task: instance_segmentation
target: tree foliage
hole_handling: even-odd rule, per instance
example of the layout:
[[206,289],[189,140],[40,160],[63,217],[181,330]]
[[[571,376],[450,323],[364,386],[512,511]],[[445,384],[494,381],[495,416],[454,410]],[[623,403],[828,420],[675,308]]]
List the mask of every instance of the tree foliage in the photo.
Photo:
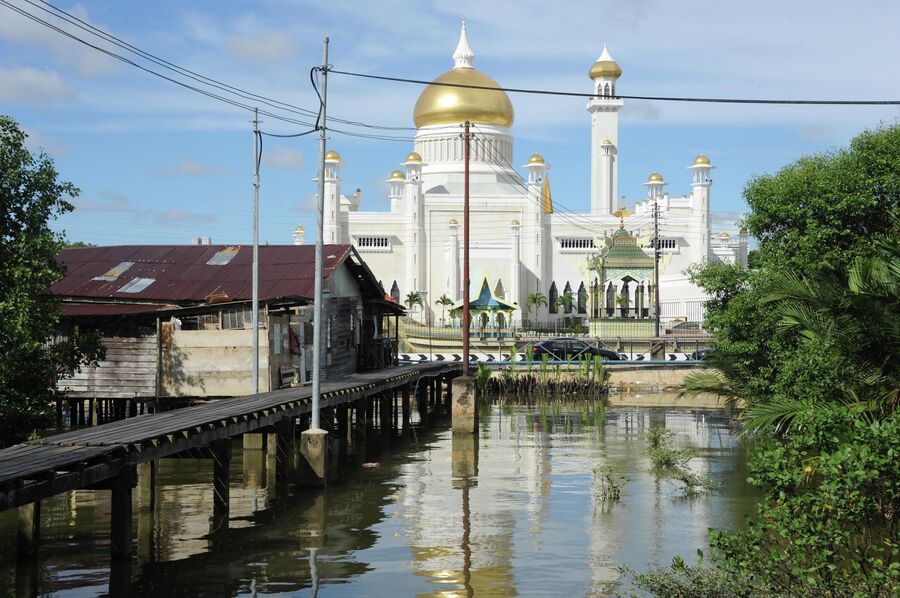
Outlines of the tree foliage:
[[4,355],[0,363],[0,447],[19,441],[37,429],[52,423],[51,401],[56,396],[55,383],[60,376],[70,375],[83,364],[98,359],[103,353],[97,336],[89,334],[70,334],[66,340],[54,343],[49,342],[59,320],[59,305],[49,292],[50,285],[63,276],[56,257],[63,244],[63,237],[49,228],[49,221],[74,208],[65,198],[77,196],[79,190],[70,183],[61,182],[50,158],[44,153],[33,155],[23,146],[26,136],[12,119],[0,116],[0,252],[0,354]]

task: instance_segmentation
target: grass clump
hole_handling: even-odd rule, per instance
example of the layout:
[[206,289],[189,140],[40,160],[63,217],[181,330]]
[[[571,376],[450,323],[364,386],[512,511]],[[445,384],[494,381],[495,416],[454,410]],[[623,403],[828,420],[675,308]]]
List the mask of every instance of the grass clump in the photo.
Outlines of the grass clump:
[[601,504],[606,505],[616,502],[620,499],[622,489],[627,481],[627,478],[616,472],[614,468],[608,464],[599,464],[593,468],[593,495],[596,501]]
[[689,461],[695,457],[695,451],[688,448],[674,448],[675,432],[663,429],[654,429],[647,433],[648,453],[656,473],[681,483],[681,489],[685,496],[693,496],[705,492],[713,490],[716,484],[707,476],[703,476],[691,470],[688,466]]

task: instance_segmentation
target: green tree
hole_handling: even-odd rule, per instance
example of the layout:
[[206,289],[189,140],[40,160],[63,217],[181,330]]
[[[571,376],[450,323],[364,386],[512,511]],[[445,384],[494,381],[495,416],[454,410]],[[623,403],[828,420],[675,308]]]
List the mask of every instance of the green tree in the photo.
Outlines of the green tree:
[[404,302],[407,306],[410,311],[416,306],[422,307],[424,304],[424,299],[422,293],[417,291],[412,291],[406,295]]
[[568,326],[570,321],[569,314],[571,314],[575,299],[573,294],[570,292],[566,292],[558,297],[557,304],[554,308],[555,310],[562,307],[565,318],[566,326]]
[[52,424],[52,401],[59,395],[55,388],[57,379],[75,372],[82,364],[95,362],[104,354],[98,335],[73,332],[63,342],[47,343],[59,323],[59,305],[49,291],[51,285],[62,277],[63,270],[55,259],[63,244],[63,237],[49,228],[49,221],[74,208],[65,197],[75,197],[79,191],[71,183],[61,182],[50,158],[44,153],[32,154],[24,147],[26,136],[12,119],[0,116],[0,274],[0,377],[0,447],[21,441],[35,430]]
[[441,321],[443,325],[445,320],[446,310],[453,305],[454,301],[450,297],[443,293],[440,298],[436,302],[436,304],[440,305],[442,309],[442,317]]
[[547,300],[544,294],[539,292],[535,292],[528,295],[526,302],[526,308],[530,319],[532,309],[536,309],[543,306],[547,306]]
[[81,241],[65,241],[63,247],[67,249],[76,248],[84,248],[95,247],[98,245]]

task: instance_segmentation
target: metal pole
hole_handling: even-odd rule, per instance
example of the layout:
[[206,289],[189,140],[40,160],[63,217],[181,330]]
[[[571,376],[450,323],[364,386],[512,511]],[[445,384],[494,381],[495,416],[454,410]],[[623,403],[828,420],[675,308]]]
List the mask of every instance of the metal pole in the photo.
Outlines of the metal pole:
[[658,198],[655,198],[654,203],[654,310],[655,314],[654,325],[654,338],[660,338],[660,323],[659,278],[659,259],[660,261],[659,245]]
[[325,37],[323,43],[322,86],[322,94],[320,129],[320,159],[318,177],[318,185],[315,266],[314,309],[314,344],[311,419],[310,429],[320,429],[320,393],[321,377],[320,373],[323,330],[322,326],[323,298],[323,257],[324,253],[323,228],[325,181],[326,129],[328,51],[329,38]]
[[464,239],[463,260],[463,330],[462,334],[463,344],[463,376],[467,376],[469,371],[469,345],[470,321],[469,290],[470,286],[469,273],[469,177],[470,151],[470,123],[467,119],[464,124],[464,179],[463,234]]
[[253,108],[254,117],[253,124],[254,150],[253,159],[254,163],[253,192],[253,244],[252,267],[252,314],[251,318],[252,336],[252,386],[254,395],[259,393],[259,307],[258,284],[259,256],[259,226],[259,188],[260,184],[259,171],[260,162],[259,147],[258,108]]

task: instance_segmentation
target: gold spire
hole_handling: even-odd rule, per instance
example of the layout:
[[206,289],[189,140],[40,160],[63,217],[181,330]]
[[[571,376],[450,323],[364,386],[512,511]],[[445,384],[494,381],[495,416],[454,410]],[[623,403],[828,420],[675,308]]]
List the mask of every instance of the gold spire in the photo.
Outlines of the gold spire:
[[550,188],[549,180],[549,176],[547,175],[544,180],[544,183],[542,191],[542,200],[543,209],[544,213],[549,214],[553,214],[553,206],[551,193]]
[[620,218],[620,230],[624,230],[624,218],[633,214],[627,210],[625,206],[620,206],[619,209],[614,212],[613,211],[613,215]]

